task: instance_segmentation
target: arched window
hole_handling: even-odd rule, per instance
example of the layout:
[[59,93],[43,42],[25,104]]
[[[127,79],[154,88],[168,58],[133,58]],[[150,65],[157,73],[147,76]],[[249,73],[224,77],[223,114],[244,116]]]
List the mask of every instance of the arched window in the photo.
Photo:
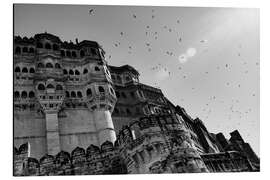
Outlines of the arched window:
[[86,69],[84,69],[83,74],[87,74],[88,72],[88,70]]
[[57,84],[56,86],[56,90],[63,90],[63,87],[61,85]]
[[75,75],[80,75],[80,73],[76,68],[75,73]]
[[77,56],[76,52],[74,51],[72,51],[72,57],[76,58]]
[[35,73],[35,69],[33,68],[34,67],[30,68],[29,72],[31,73]]
[[71,93],[71,97],[74,98],[76,97],[76,94],[73,90]]
[[21,52],[21,48],[20,47],[16,47],[15,49],[15,53],[18,54],[22,53]]
[[117,80],[120,81],[121,81],[121,78],[118,74],[117,76]]
[[22,70],[23,73],[28,73],[28,70],[25,66]]
[[105,91],[103,87],[101,86],[99,86],[98,89],[100,93],[104,93]]
[[71,57],[71,52],[70,51],[66,51],[66,55],[67,57]]
[[52,84],[48,84],[47,87],[47,89],[54,89],[54,86]]
[[29,94],[29,98],[34,98],[35,97],[35,93],[32,91],[30,91]]
[[59,50],[59,46],[57,44],[53,44],[53,50]]
[[23,47],[23,51],[24,53],[28,52],[28,48],[27,47]]
[[45,86],[43,84],[39,84],[38,86],[38,90],[45,90]]
[[68,97],[69,99],[70,95],[69,97],[69,93],[70,92],[66,91],[66,97]]
[[27,92],[25,91],[23,91],[21,95],[21,96],[23,99],[27,98]]
[[82,98],[82,94],[79,90],[77,93],[77,96],[80,98]]
[[51,45],[48,43],[45,44],[45,49],[51,49]]
[[15,91],[14,94],[14,98],[19,98],[20,97],[20,93],[17,91]]
[[73,70],[69,70],[69,74],[71,75],[75,75],[74,74]]
[[126,77],[126,81],[130,81],[131,80],[130,76],[127,75]]
[[63,74],[67,74],[67,70],[65,68],[63,71]]
[[37,67],[40,68],[44,68],[44,64],[42,63],[38,63]]
[[65,57],[63,56],[65,56],[65,51],[63,50],[61,50],[61,56]]
[[59,63],[56,63],[55,66],[55,68],[60,69],[61,67]]
[[89,96],[92,96],[92,92],[91,89],[87,89],[86,93],[88,97]]
[[32,47],[30,48],[29,49],[29,53],[34,53],[34,48]]
[[100,68],[96,66],[95,67],[95,71],[100,71]]
[[85,56],[85,53],[82,49],[80,52],[80,56],[83,57]]
[[91,47],[91,52],[93,55],[97,55],[96,49],[92,48]]
[[127,98],[126,94],[123,92],[122,91],[121,95],[123,98]]
[[43,44],[39,42],[37,44],[37,48],[43,48]]
[[46,66],[46,68],[53,68],[53,65],[51,63],[47,63]]
[[15,70],[16,73],[19,73],[20,71],[20,67],[16,67]]

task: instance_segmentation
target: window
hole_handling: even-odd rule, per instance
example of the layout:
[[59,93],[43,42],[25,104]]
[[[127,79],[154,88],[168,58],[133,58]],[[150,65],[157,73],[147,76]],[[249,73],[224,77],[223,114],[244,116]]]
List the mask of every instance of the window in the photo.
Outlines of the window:
[[82,98],[82,94],[79,90],[77,93],[77,96],[80,98]]
[[80,72],[77,70],[75,70],[75,75],[80,75]]
[[73,90],[71,93],[71,97],[74,98],[76,97],[76,94]]
[[14,94],[14,98],[19,98],[20,97],[20,93],[17,91],[15,91]]
[[20,47],[16,47],[15,52],[16,54],[20,54],[21,52],[21,48]]
[[63,56],[65,56],[65,51],[63,50],[61,50],[61,56],[65,57]]
[[30,68],[29,72],[31,73],[35,73],[35,69],[34,68]]
[[44,68],[44,67],[43,63],[38,63],[37,67],[40,68]]
[[119,114],[119,110],[116,108],[115,107],[114,112],[115,114]]
[[101,86],[99,86],[98,89],[100,93],[104,93],[105,91],[103,87]]
[[117,76],[117,80],[120,81],[121,81],[121,78],[118,74]]
[[47,89],[54,89],[54,86],[52,84],[48,84],[47,87]]
[[70,51],[66,51],[66,55],[67,57],[71,57],[71,52]]
[[38,90],[45,90],[45,86],[43,84],[39,84],[38,86]]
[[88,97],[89,96],[92,96],[92,92],[91,89],[87,89],[86,93]]
[[28,73],[28,70],[25,66],[22,70],[23,73]]
[[20,67],[16,67],[15,70],[16,73],[19,73],[20,71]]
[[69,74],[71,75],[75,75],[74,74],[73,70],[69,70]]
[[24,53],[28,52],[28,48],[27,47],[23,47],[23,51]]
[[46,66],[46,68],[53,68],[53,65],[51,63],[47,63]]
[[91,52],[93,55],[97,55],[96,49],[92,48],[91,47]]
[[100,71],[100,68],[96,66],[95,67],[95,71]]
[[123,98],[127,98],[126,94],[123,92],[122,91],[121,95]]
[[57,86],[56,84],[56,90],[63,90],[63,87],[62,86],[58,84]]
[[113,75],[111,75],[111,77],[114,81],[115,80],[115,76]]
[[23,99],[27,98],[27,92],[25,91],[23,91],[21,95],[21,96]]
[[134,98],[135,98],[135,93],[134,92],[130,92],[131,97]]
[[45,49],[51,49],[51,45],[48,43],[45,44]]
[[29,49],[29,53],[34,53],[34,48],[32,47],[30,48]]
[[65,68],[63,71],[63,74],[67,74],[67,70]]
[[37,48],[43,48],[43,44],[39,42],[37,44]]
[[35,93],[32,91],[30,91],[29,94],[29,98],[34,98],[35,97]]
[[82,49],[80,52],[80,56],[83,57],[85,56],[85,53]]
[[88,72],[88,70],[86,69],[84,69],[83,74],[87,74]]
[[56,63],[55,66],[55,68],[60,69],[61,67],[59,63]]
[[120,94],[117,90],[115,93],[116,93],[116,97],[119,98],[120,98]]
[[72,57],[76,58],[77,56],[76,52],[74,51],[72,51]]
[[66,97],[68,97],[69,99],[70,95],[69,97],[69,93],[70,92],[66,91]]
[[126,76],[126,81],[130,81],[131,80],[130,76]]
[[129,116],[131,113],[131,112],[127,107],[126,112]]
[[53,50],[59,50],[59,46],[57,44],[53,44]]

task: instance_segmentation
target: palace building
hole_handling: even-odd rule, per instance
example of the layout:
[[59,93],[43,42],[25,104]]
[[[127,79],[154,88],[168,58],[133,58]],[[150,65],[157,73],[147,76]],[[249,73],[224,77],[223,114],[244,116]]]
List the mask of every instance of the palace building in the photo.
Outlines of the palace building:
[[194,172],[220,172],[259,171],[259,159],[248,143],[244,141],[237,130],[231,133],[231,139],[226,139],[222,133],[216,134],[210,133],[199,118],[193,119],[185,112],[184,108],[173,104],[165,97],[160,89],[139,82],[139,71],[128,65],[118,67],[109,65],[104,56],[105,52],[97,42],[85,40],[80,42],[76,39],[76,43],[63,41],[59,37],[45,32],[30,38],[17,36],[14,39],[14,156],[14,175],[18,176],[37,175],[117,174],[138,173],[171,173]]

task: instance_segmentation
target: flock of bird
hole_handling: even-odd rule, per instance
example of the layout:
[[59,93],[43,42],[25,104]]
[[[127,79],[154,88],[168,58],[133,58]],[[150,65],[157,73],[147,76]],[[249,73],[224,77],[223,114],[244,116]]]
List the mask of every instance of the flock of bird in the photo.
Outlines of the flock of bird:
[[[152,29],[151,25],[147,25],[144,30],[145,32],[145,39],[151,37],[154,41],[150,42],[149,40],[145,42],[144,47],[150,54],[154,48],[153,45],[159,37],[159,31],[161,30]],[[252,109],[250,108],[242,111],[236,108],[240,101],[241,100],[233,99],[228,108],[229,113],[228,116],[229,121],[233,116],[238,116],[240,119],[252,112]],[[227,100],[223,100],[216,96],[209,97],[209,102],[205,104],[206,105],[202,108],[202,112],[206,114],[205,115],[204,119],[208,119],[213,111],[211,107],[215,107],[214,103],[219,103],[224,104]],[[167,66],[160,63],[157,64],[149,68],[150,71],[157,72],[162,70],[168,73],[168,78],[174,75],[172,71],[171,72]],[[160,25],[167,33],[176,33],[176,38],[177,42],[181,44],[183,40],[183,35],[180,36],[177,31],[167,25]],[[219,71],[224,69],[227,70],[232,68],[232,64],[227,63],[224,65],[220,65],[215,68]],[[178,54],[170,50],[165,50],[163,55],[170,57],[174,57],[178,58]],[[177,68],[180,72],[182,79],[188,79],[188,75],[183,73],[183,65],[179,64]],[[236,57],[237,55],[240,60],[242,55],[241,52],[242,46],[240,43],[238,47],[238,52],[236,52]],[[132,54],[135,48],[131,45],[128,45],[127,49],[128,54]],[[130,14],[132,20],[138,20],[139,16],[135,12]],[[198,41],[203,45],[207,46],[208,40],[206,39],[202,39]],[[114,48],[119,48],[121,45],[120,41],[112,43]],[[235,83],[229,82],[225,82],[225,88],[231,87]],[[154,19],[156,18],[155,11],[153,8],[151,11],[151,18]],[[95,9],[89,9],[89,15],[95,15]],[[120,37],[125,37],[126,33],[123,31],[119,32]],[[181,19],[175,19],[176,24],[181,24]],[[205,74],[206,76],[212,73],[206,70]],[[254,97],[257,95],[253,92],[250,97]],[[195,87],[191,87],[191,91],[196,91]],[[242,87],[240,83],[236,85],[238,88]],[[250,72],[246,70],[242,73],[247,74]],[[113,55],[109,55],[107,59],[111,59]],[[243,64],[244,66],[248,64],[244,60]],[[185,98],[180,98],[180,101],[185,101]],[[259,62],[256,62],[255,66],[259,66]],[[157,82],[153,83],[157,86],[159,85]],[[204,52],[208,52],[208,49],[205,49]],[[181,56],[179,58],[186,58]],[[125,60],[121,62],[126,62]]]

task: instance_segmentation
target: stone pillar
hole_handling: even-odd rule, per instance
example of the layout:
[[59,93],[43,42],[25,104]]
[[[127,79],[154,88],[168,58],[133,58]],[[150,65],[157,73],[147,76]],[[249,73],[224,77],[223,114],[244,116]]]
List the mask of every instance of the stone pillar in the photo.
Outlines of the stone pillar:
[[114,129],[113,122],[111,116],[111,114],[109,110],[101,109],[96,109],[94,112],[94,118],[97,131],[97,135],[99,140],[99,143],[100,145],[106,141],[110,141],[110,142],[114,143],[116,139],[116,134]]
[[46,112],[46,129],[47,149],[47,153],[51,155],[55,155],[60,152],[60,141],[59,134],[58,121],[58,117],[57,112]]

